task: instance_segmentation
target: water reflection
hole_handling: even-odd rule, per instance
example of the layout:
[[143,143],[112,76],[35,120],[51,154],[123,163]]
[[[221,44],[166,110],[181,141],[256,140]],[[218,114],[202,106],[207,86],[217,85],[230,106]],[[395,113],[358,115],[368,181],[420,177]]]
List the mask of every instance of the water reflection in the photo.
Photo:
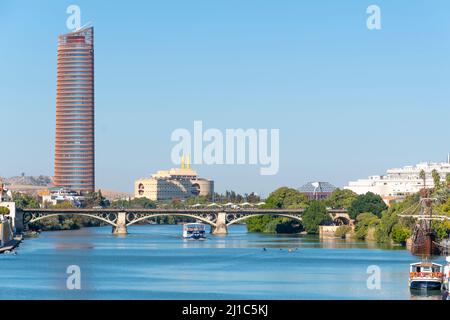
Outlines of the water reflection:
[[[340,239],[320,239],[314,236],[284,235],[267,235],[247,232],[244,225],[230,226],[228,237],[208,235],[206,241],[191,241],[183,240],[180,226],[147,225],[130,227],[127,237],[118,237],[111,234],[111,228],[89,228],[72,231],[42,233],[38,238],[28,239],[21,244],[18,256],[8,255],[0,256],[0,266],[8,273],[0,273],[1,299],[328,299],[439,299],[441,295],[413,295],[408,289],[409,264],[418,260],[407,251],[397,247],[382,247],[374,243]],[[82,291],[65,290],[67,265],[79,265],[82,273]],[[367,268],[372,265],[379,266],[382,273],[381,290],[370,290],[367,286]]]
[[442,298],[442,292],[439,290],[430,290],[423,289],[419,290],[411,290],[411,300],[441,300]]
[[56,245],[55,243],[55,248],[58,250],[77,249],[92,249],[95,247],[91,244],[81,243],[57,243]]

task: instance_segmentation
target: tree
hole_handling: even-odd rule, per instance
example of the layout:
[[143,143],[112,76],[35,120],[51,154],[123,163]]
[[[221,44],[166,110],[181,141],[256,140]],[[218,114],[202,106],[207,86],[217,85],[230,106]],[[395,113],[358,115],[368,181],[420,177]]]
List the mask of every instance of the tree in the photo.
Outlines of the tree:
[[345,238],[348,233],[352,232],[352,227],[347,225],[344,225],[340,226],[336,229],[335,234],[336,237]]
[[[198,204],[196,203],[205,205],[210,202],[208,196],[199,196],[195,197],[191,197],[185,200],[184,203],[185,206],[191,206],[196,204]],[[219,196],[220,198],[220,195]]]
[[436,233],[439,239],[441,240],[448,237],[450,233],[450,221],[446,220],[444,221],[432,221],[432,228]]
[[250,203],[257,203],[261,202],[261,200],[260,196],[257,195],[253,192],[251,192],[251,193],[245,196],[246,201]]
[[20,193],[18,192],[14,192],[13,194],[13,198],[17,209],[37,208],[40,208],[39,203],[37,199],[36,198],[29,195]]
[[357,197],[352,203],[348,210],[351,218],[355,219],[360,213],[369,212],[379,217],[381,217],[382,212],[387,209],[387,206],[379,195],[375,195],[372,191],[362,195],[357,196]]
[[69,201],[65,201],[61,202],[56,204],[57,205],[50,206],[51,208],[58,209],[69,209],[74,207],[72,203]]
[[368,213],[362,213],[357,216],[356,221],[355,230],[355,234],[356,238],[364,240],[367,236],[368,234],[369,228],[377,226],[380,221],[380,219],[376,215],[366,212]]
[[308,203],[308,198],[305,194],[301,193],[295,189],[286,187],[282,187],[272,192],[266,200],[265,208],[279,209],[284,208],[289,208],[293,209],[296,208],[305,208]]
[[[417,192],[416,194],[410,195],[405,198],[405,200],[399,203],[392,204],[388,209],[383,212],[379,223],[376,229],[375,235],[377,242],[382,243],[390,243],[393,239],[393,241],[397,242],[402,243],[400,235],[405,233],[400,227],[396,227],[396,225],[400,225],[401,227],[406,228],[411,232],[416,224],[416,220],[412,218],[399,218],[398,215],[403,213],[407,210],[411,210],[411,208],[417,208],[420,201],[420,196]],[[394,240],[394,227],[396,231],[395,240]]]
[[10,212],[9,208],[5,207],[0,207],[0,215],[9,215],[10,213]]
[[333,209],[348,209],[351,205],[351,203],[355,200],[358,195],[354,192],[352,190],[346,189],[341,189],[337,188],[325,201],[326,205],[332,208]]
[[[251,232],[282,233],[286,233],[288,232],[293,233],[301,231],[301,226],[296,222],[275,216],[261,215],[246,220],[247,229]],[[295,189],[286,187],[282,187],[271,193],[265,202],[264,208],[270,209],[293,208],[305,208],[308,204],[308,197]]]
[[117,200],[112,202],[111,207],[116,208],[126,208],[147,209],[153,209],[157,207],[155,202],[145,197],[139,197],[141,198],[136,198],[128,200]]
[[98,192],[92,192],[86,195],[85,200],[85,207],[89,208],[98,207],[98,206],[103,207],[107,207],[109,204],[105,197],[103,197],[101,190],[98,190]]
[[130,201],[131,208],[137,208],[152,209],[156,208],[156,203],[153,201],[149,199],[144,197],[145,198],[134,198],[134,199]]
[[419,178],[423,180],[423,185],[425,189],[426,187],[426,174],[424,170],[422,169],[419,174]]
[[281,222],[278,222],[275,228],[275,232],[278,234],[288,234],[299,233],[303,231],[303,226],[300,222],[292,220],[288,218],[283,218],[282,217]]
[[440,205],[446,203],[449,198],[449,193],[450,189],[446,188],[444,184],[441,184],[439,188],[434,190],[433,194],[433,198],[435,198],[437,203]]
[[377,242],[382,243],[388,243],[391,241],[391,237],[392,231],[394,227],[399,221],[398,217],[395,211],[388,210],[384,212],[383,212],[382,216],[375,232],[375,235]]
[[393,227],[392,232],[392,240],[397,243],[404,244],[405,244],[407,239],[411,237],[411,232],[407,227],[400,224],[397,224]]
[[320,201],[312,201],[309,207],[305,211],[303,215],[302,214],[303,225],[306,231],[311,234],[315,234],[319,233],[319,226],[331,222],[332,220],[327,211],[326,207],[324,203]]
[[449,189],[450,187],[450,173],[447,173],[446,178],[446,184]]
[[439,189],[441,184],[440,181],[441,180],[440,175],[436,169],[433,169],[432,173],[432,177],[434,182],[434,188],[435,190]]
[[[272,221],[276,221],[276,223],[282,222],[281,221],[281,219],[277,218],[267,215],[260,215],[246,220],[246,226],[248,231],[251,232],[265,232],[266,230],[266,226],[268,226],[271,222]],[[276,226],[275,226],[273,231],[275,231]]]
[[447,201],[439,206],[438,210],[436,211],[441,212],[445,214],[450,216],[450,198],[447,198]]

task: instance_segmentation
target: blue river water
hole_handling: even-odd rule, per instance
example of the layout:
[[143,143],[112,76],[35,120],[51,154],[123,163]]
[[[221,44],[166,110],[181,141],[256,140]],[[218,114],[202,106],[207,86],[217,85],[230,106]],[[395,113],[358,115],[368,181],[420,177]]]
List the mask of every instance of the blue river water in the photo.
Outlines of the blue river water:
[[[130,227],[128,236],[113,236],[109,227],[89,228],[73,231],[43,232],[37,238],[27,239],[22,243],[15,254],[0,255],[0,299],[222,299],[402,299],[431,298],[412,296],[408,288],[409,264],[418,261],[406,249],[382,248],[372,243],[340,240],[321,240],[317,237],[294,235],[267,235],[247,232],[245,225],[231,226],[229,236],[210,236],[204,241],[188,241],[181,238],[182,227],[178,225],[146,225]],[[72,265],[79,266],[81,289],[69,290],[66,283],[69,276],[66,269]],[[380,287],[374,289],[367,285],[369,266],[378,266],[380,271]]]

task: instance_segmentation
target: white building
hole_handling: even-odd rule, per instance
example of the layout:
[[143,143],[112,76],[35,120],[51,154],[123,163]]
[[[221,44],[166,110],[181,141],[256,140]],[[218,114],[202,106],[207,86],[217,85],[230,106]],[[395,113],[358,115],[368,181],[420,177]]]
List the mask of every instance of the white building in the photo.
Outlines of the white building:
[[434,180],[432,176],[433,169],[439,173],[442,182],[446,181],[446,177],[450,172],[450,153],[447,162],[436,163],[424,162],[413,166],[409,165],[402,168],[398,168],[388,169],[385,175],[380,175],[370,176],[366,179],[360,179],[356,181],[350,181],[348,185],[343,188],[351,190],[358,194],[363,194],[370,192],[380,195],[386,203],[397,200],[402,199],[407,195],[419,192],[424,186],[423,181],[419,176],[422,169],[426,175],[426,187],[430,188],[434,186]]
[[154,201],[164,200],[183,199],[198,196],[212,196],[214,193],[214,181],[198,177],[196,170],[191,169],[189,163],[185,167],[184,162],[181,168],[177,168],[159,171],[148,178],[142,178],[135,181],[135,197],[140,198],[144,197]]
[[79,195],[78,192],[64,188],[54,187],[56,188],[50,188],[45,194],[41,194],[42,200],[42,205],[48,204],[57,205],[58,203],[69,202],[78,207],[81,206],[82,202],[84,201],[84,197]]
[[[15,202],[13,202],[11,190],[6,189],[6,188],[1,180],[0,181],[0,207],[5,207],[9,209],[9,216],[12,222],[12,226],[15,227],[16,207]],[[3,228],[2,226],[2,230],[0,233],[0,241],[2,246],[4,244],[5,236],[8,237],[12,236],[8,233],[3,232]],[[5,220],[5,216],[0,219]]]

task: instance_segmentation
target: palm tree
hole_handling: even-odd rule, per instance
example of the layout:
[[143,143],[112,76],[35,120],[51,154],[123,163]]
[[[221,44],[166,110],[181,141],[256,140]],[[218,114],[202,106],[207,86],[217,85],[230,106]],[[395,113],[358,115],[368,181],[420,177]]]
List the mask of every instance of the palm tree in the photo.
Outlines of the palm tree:
[[419,178],[423,180],[423,185],[425,189],[426,187],[426,174],[424,170],[422,169],[419,174]]
[[419,174],[419,178],[423,180],[423,189],[421,191],[421,195],[423,198],[427,198],[428,196],[428,194],[426,186],[426,174],[424,170],[422,169]]
[[440,176],[437,170],[435,168],[432,172],[433,182],[434,180],[434,186],[435,190],[439,189],[440,185]]

